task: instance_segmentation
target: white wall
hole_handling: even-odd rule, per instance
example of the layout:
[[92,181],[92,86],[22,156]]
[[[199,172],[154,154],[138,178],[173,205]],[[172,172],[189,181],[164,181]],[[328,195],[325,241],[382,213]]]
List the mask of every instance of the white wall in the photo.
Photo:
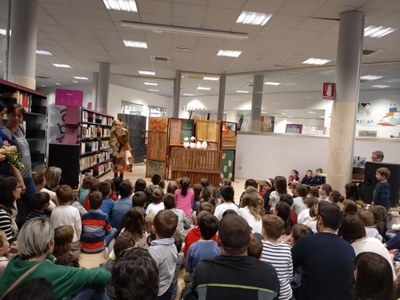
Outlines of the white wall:
[[[287,177],[292,169],[297,169],[302,177],[307,169],[312,169],[321,168],[326,172],[328,157],[328,147],[329,137],[310,136],[293,134],[261,134],[239,133],[237,141],[236,161],[235,168],[235,176],[241,178],[251,178],[262,179],[279,175]],[[385,155],[384,162],[400,164],[400,140],[396,139],[391,140],[373,139],[355,139],[354,155],[365,157],[370,161],[371,153],[376,150],[382,150]]]

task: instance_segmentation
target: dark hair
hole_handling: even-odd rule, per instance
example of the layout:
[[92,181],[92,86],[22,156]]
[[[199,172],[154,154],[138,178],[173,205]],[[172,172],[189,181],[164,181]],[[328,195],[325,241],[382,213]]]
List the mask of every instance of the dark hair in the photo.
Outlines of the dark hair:
[[161,179],[161,180],[158,185],[159,185],[160,188],[164,190],[165,186],[165,182],[164,179]]
[[250,244],[249,242],[248,249],[248,256],[251,256],[257,258],[255,259],[260,259],[262,254],[263,246],[262,241],[257,238],[252,235],[251,234]]
[[111,186],[110,182],[104,181],[99,184],[98,188],[101,193],[103,198],[108,197],[110,195],[111,191]]
[[334,190],[333,189],[329,195],[329,198],[332,203],[334,203],[343,202],[344,198],[340,193],[339,191]]
[[58,187],[56,191],[57,200],[63,204],[67,203],[68,201],[72,201],[73,199],[73,192],[72,188],[68,185],[64,185],[66,184],[58,186]]
[[392,269],[388,261],[380,255],[372,252],[365,252],[358,255],[355,262],[356,275],[354,293],[354,299],[383,300],[391,300],[395,299],[395,294]]
[[121,177],[117,176],[118,177],[114,177],[112,180],[114,184],[115,190],[119,196],[119,187],[122,182],[123,181]]
[[206,211],[212,214],[213,214],[215,210],[215,206],[209,202],[205,201],[204,201],[200,203],[199,208],[199,216],[202,211]]
[[293,204],[294,200],[292,195],[286,193],[281,195],[280,196],[279,200],[287,203],[289,206],[290,208]]
[[127,249],[135,246],[136,242],[134,238],[130,232],[126,231],[123,231],[116,239],[114,245],[114,253],[117,258],[118,258],[123,251]]
[[119,185],[119,186],[118,190],[121,197],[128,197],[132,194],[132,190],[133,190],[131,182],[128,180],[123,180]]
[[33,300],[52,300],[54,295],[53,294],[53,287],[51,283],[44,278],[32,278],[32,279],[24,281],[18,285],[8,293],[4,300],[24,300],[28,299]]
[[268,215],[264,215],[262,219],[263,228],[266,235],[268,237],[275,240],[279,239],[282,235],[284,231],[284,222],[280,216],[270,214]]
[[323,226],[331,229],[336,230],[339,228],[342,220],[342,215],[338,206],[335,204],[330,203],[326,201],[320,201],[318,205],[318,216],[322,218]]
[[176,231],[173,237],[174,239],[174,243],[177,249],[177,252],[180,253],[182,248],[183,242],[181,235],[177,232]]
[[248,224],[246,220],[240,216],[234,214],[230,214],[222,218],[219,224],[219,237],[223,247],[225,251],[231,255],[238,255],[242,253],[247,250],[250,239],[250,229]]
[[201,184],[197,183],[193,185],[194,197],[195,200],[199,200],[200,198],[200,194],[203,188],[203,186]]
[[14,208],[14,198],[13,191],[17,188],[18,184],[18,182],[16,178],[12,176],[0,176],[0,205],[2,205],[7,212],[11,213],[11,209]]
[[310,194],[315,197],[319,197],[319,187],[317,186],[307,186],[309,189],[309,194]]
[[7,106],[7,115],[15,113],[21,113],[24,118],[26,113],[26,112],[24,108],[20,104],[16,103],[14,103],[12,104]]
[[73,240],[74,234],[74,230],[72,226],[70,225],[63,225],[54,229],[54,243],[53,254],[57,259],[60,255],[61,256],[67,255],[71,250],[71,244]]
[[343,220],[338,230],[338,235],[348,242],[352,243],[357,240],[366,236],[366,231],[363,223],[359,217],[359,216],[355,214],[353,215],[348,215],[344,216]]
[[375,217],[372,211],[367,209],[361,209],[358,214],[365,227],[373,226],[375,223]]
[[94,176],[90,175],[86,175],[83,179],[81,187],[87,189],[92,190],[92,188],[96,183],[96,178]]
[[178,189],[178,185],[176,181],[170,181],[167,186],[167,193],[169,193],[174,194],[177,189]]
[[380,174],[380,175],[385,177],[385,179],[389,179],[391,175],[391,173],[390,169],[389,169],[385,167],[381,167],[377,169],[376,168],[376,173]]
[[126,214],[124,218],[124,224],[125,230],[131,234],[135,241],[136,241],[142,238],[145,231],[144,224],[145,226],[145,216],[144,216],[142,208],[138,207],[134,207],[129,210]]
[[355,183],[347,183],[345,186],[345,191],[346,199],[350,199],[355,201],[360,199],[360,196],[357,184]]
[[172,209],[176,207],[176,202],[175,195],[170,193],[166,193],[163,197],[163,201],[164,203],[165,209]]
[[162,202],[163,194],[164,194],[162,189],[158,187],[154,188],[154,189],[152,193],[151,200],[152,198],[152,203],[157,204],[161,203]]
[[158,174],[154,174],[151,179],[151,181],[154,185],[158,185],[162,179],[160,175]]
[[186,197],[187,193],[189,186],[189,178],[185,177],[184,177],[180,179],[181,195]]
[[281,176],[276,176],[274,180],[274,184],[277,192],[279,193],[277,194],[287,194],[287,182],[285,177]]
[[145,206],[147,198],[146,194],[142,191],[136,191],[132,196],[132,207],[139,207],[143,208]]
[[299,186],[298,184],[296,190],[299,196],[304,198],[305,197],[307,196],[308,192],[308,191],[307,187],[303,184],[299,184]]
[[214,191],[213,187],[209,186],[205,186],[207,187],[203,187],[201,191],[202,199],[204,201],[206,201],[213,205],[215,208],[216,204],[214,196]]
[[255,179],[249,178],[251,179],[247,179],[245,182],[245,190],[248,186],[252,186],[256,188],[257,190],[258,186],[257,181]]
[[50,201],[50,196],[48,193],[44,192],[39,192],[34,195],[32,203],[32,208],[35,210],[40,210],[44,208],[46,204],[48,204]]
[[310,227],[303,224],[294,224],[292,228],[292,235],[294,242],[296,242],[302,237],[305,235],[309,234],[313,234],[313,233]]
[[319,202],[318,198],[317,198],[313,196],[312,197],[308,197],[305,202],[306,202],[307,208],[309,208],[313,207],[313,206],[318,204]]
[[116,260],[112,270],[112,275],[111,284],[115,292],[116,299],[123,300],[151,300],[157,298],[159,287],[159,271],[156,263],[147,250],[140,248],[132,248],[123,253],[123,255]]
[[289,235],[291,234],[293,225],[293,222],[290,215],[290,207],[287,203],[282,201],[278,201],[276,204],[275,209],[277,212],[277,216],[281,218],[283,220],[284,224],[284,234]]
[[234,198],[234,190],[232,186],[226,185],[221,187],[221,195],[225,201],[233,202]]
[[343,202],[343,215],[352,214],[356,214],[358,211],[358,207],[356,202],[352,200],[346,199]]
[[79,258],[71,253],[67,253],[67,254],[57,257],[57,258],[54,263],[58,265],[61,265],[66,266],[79,268],[80,267]]
[[154,219],[154,226],[156,234],[161,238],[171,238],[175,232],[177,227],[178,222],[178,218],[176,214],[173,212],[169,210],[160,210],[156,215]]
[[203,237],[205,240],[209,240],[217,233],[218,229],[219,222],[217,218],[213,215],[212,214],[208,214],[204,216],[199,220],[199,226],[202,239]]
[[226,217],[225,216],[233,214],[234,215],[238,215],[237,211],[236,211],[232,209],[228,209],[224,211],[222,215],[222,218]]
[[223,178],[221,182],[221,186],[226,185],[232,185],[232,181],[231,180],[227,178]]
[[144,191],[147,186],[147,184],[145,180],[141,178],[138,178],[135,183],[134,186],[134,191],[135,193],[139,191]]
[[7,108],[6,104],[2,101],[2,97],[0,95],[0,111],[5,110],[3,109],[7,109]]
[[99,191],[94,191],[90,193],[89,194],[89,200],[90,208],[93,209],[99,209],[101,206],[103,202],[103,196],[101,192]]
[[209,178],[201,178],[199,182],[202,186],[203,188],[208,186],[210,185],[208,179]]
[[384,235],[385,233],[385,225],[387,213],[386,208],[382,207],[384,206],[376,205],[374,205],[369,207],[369,210],[373,212],[375,219],[376,224],[375,224],[378,231],[381,235]]

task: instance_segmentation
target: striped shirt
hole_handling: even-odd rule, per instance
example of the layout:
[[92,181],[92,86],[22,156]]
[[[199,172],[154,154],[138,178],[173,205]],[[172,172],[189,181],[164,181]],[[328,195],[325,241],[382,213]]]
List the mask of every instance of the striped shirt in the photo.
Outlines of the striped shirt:
[[105,235],[111,231],[111,226],[107,215],[99,209],[95,210],[91,210],[87,213],[82,216],[82,231],[80,243],[83,252],[98,252],[102,251],[105,247]]
[[281,300],[292,299],[292,290],[290,285],[293,275],[293,266],[291,253],[291,249],[287,244],[283,243],[273,244],[266,240],[262,240],[263,248],[262,252],[261,261],[267,262],[272,264],[275,269],[277,273],[280,284],[280,292],[279,299]]
[[7,211],[2,208],[0,208],[0,230],[4,231],[5,234],[7,238],[7,240],[9,240],[14,237],[14,234],[12,230],[11,222],[11,218]]

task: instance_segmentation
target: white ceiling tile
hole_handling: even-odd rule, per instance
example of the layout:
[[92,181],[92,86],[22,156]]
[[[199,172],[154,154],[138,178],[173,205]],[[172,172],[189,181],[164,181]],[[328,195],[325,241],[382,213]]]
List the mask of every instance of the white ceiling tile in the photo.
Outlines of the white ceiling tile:
[[172,7],[172,14],[173,18],[179,17],[188,18],[200,19],[204,17],[206,9],[206,6],[194,5],[185,4],[179,3],[174,3]]

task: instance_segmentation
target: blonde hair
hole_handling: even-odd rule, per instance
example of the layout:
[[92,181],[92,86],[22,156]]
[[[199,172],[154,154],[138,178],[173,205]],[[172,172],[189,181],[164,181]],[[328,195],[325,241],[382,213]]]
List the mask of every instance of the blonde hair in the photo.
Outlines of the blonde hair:
[[0,247],[3,247],[5,243],[6,240],[7,242],[7,237],[5,233],[3,232],[5,231],[0,230]]
[[256,188],[250,186],[248,187],[247,187],[245,192],[242,197],[242,203],[243,207],[248,206],[250,212],[254,217],[256,220],[260,220],[261,216],[259,212],[260,200],[263,200],[262,199],[258,192]]

